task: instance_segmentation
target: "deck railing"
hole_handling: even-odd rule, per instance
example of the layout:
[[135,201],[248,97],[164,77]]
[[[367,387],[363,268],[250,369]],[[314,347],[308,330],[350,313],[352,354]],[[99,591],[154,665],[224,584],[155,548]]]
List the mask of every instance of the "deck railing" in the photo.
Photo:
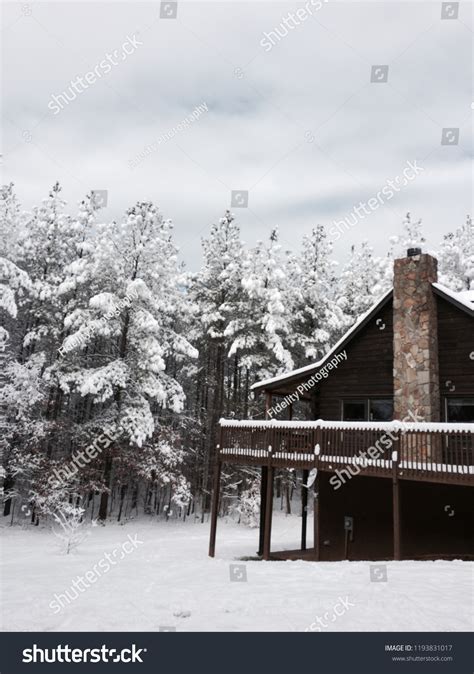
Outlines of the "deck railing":
[[462,483],[474,483],[474,424],[382,422],[282,421],[241,421],[220,419],[220,459],[228,462],[282,467],[305,468],[317,467],[322,470],[334,471],[349,467],[358,473],[390,476],[394,470],[399,478]]

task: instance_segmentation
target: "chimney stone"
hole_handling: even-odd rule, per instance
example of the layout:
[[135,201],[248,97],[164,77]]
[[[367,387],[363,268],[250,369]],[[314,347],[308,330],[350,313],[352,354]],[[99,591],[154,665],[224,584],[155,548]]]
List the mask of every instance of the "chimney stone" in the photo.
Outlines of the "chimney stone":
[[394,322],[394,418],[401,421],[411,413],[428,422],[440,421],[440,406],[437,307],[436,300],[431,284],[437,281],[437,259],[427,254],[420,254],[395,260],[394,272],[393,314]]

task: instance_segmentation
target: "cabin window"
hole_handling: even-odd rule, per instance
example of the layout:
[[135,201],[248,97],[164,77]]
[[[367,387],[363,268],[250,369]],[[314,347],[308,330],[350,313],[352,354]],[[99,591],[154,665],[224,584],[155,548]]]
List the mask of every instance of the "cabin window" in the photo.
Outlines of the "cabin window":
[[363,421],[367,420],[367,406],[365,400],[344,400],[342,406],[342,419],[345,421]]
[[446,417],[448,422],[459,423],[467,423],[474,422],[474,397],[472,398],[446,398]]
[[372,399],[342,400],[342,420],[347,421],[391,421],[393,418],[393,400],[390,398],[377,398]]
[[372,399],[369,402],[370,406],[369,421],[391,421],[393,418],[393,399]]

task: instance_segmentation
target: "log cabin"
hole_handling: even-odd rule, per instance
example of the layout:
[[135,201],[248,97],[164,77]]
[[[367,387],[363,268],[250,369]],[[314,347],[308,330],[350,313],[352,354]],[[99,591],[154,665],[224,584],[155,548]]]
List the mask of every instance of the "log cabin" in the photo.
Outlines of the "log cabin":
[[[261,474],[261,494],[258,554],[262,559],[352,560],[427,559],[473,559],[472,514],[474,475],[474,300],[472,290],[456,294],[438,283],[436,259],[416,248],[394,262],[394,287],[363,315],[320,361],[253,385],[254,394],[262,396],[265,404],[265,420],[220,420],[216,450],[209,555],[214,557],[219,504],[221,471],[224,464],[256,466]],[[301,542],[299,550],[272,551],[271,536],[275,475],[282,469],[301,471]],[[293,405],[306,409],[305,418],[293,419]],[[312,511],[312,537],[307,536],[308,511]]]

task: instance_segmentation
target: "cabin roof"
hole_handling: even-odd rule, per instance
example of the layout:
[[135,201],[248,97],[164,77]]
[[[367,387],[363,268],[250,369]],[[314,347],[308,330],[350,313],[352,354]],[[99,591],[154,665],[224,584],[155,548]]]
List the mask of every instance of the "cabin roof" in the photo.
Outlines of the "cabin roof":
[[[355,337],[374,316],[384,306],[392,299],[394,289],[390,289],[366,312],[360,316],[354,324],[326,354],[322,359],[308,365],[274,377],[256,382],[251,387],[251,391],[258,392],[264,389],[270,390],[291,384],[315,373],[321,368],[334,356],[344,350],[345,346]],[[465,291],[457,293],[438,283],[433,283],[432,286],[435,293],[458,308],[474,317],[474,291]]]
[[474,290],[468,290],[459,292],[455,292],[444,286],[438,283],[433,283],[432,286],[436,294],[442,297],[455,306],[469,314],[472,318],[474,315]]

